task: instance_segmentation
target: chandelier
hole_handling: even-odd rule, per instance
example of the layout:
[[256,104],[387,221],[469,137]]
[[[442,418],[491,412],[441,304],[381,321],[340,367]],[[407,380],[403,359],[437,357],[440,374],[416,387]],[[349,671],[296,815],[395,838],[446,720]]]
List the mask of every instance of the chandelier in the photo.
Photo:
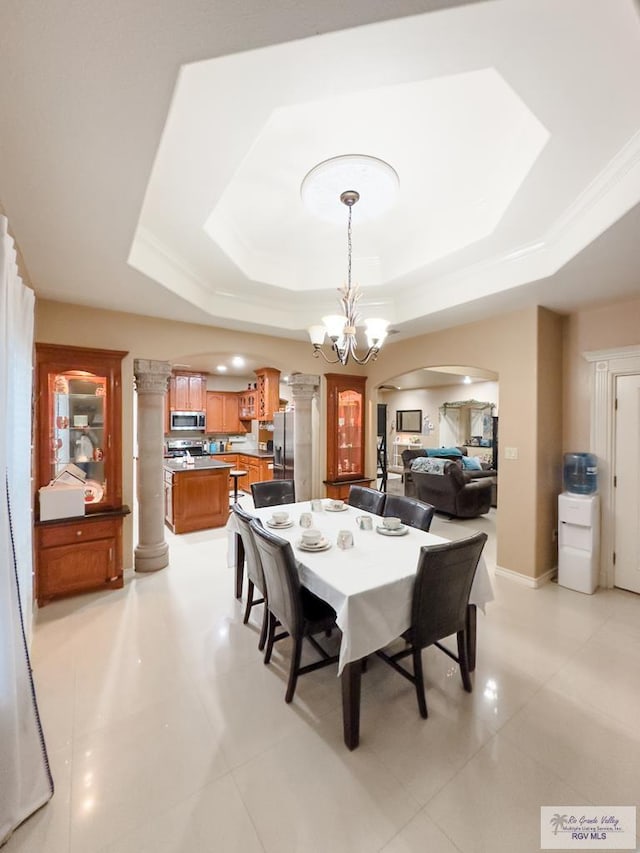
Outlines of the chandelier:
[[[352,282],[352,208],[360,200],[360,192],[355,189],[343,190],[338,196],[335,190],[336,181],[349,181],[368,190],[367,199],[372,201],[368,216],[377,215],[389,206],[397,191],[398,179],[396,173],[387,163],[376,158],[362,155],[344,155],[324,162],[315,167],[306,177],[302,186],[302,197],[308,207],[323,218],[332,218],[336,197],[348,208],[347,240],[348,258],[346,283],[338,289],[342,313],[323,317],[322,324],[311,325],[308,330],[315,357],[321,357],[328,363],[346,365],[350,358],[362,365],[375,360],[387,335],[388,321],[377,318],[364,319],[364,331],[368,348],[363,354],[359,354],[356,336],[360,317],[356,307],[362,295],[359,285]],[[323,348],[326,337],[331,345],[329,355]],[[333,203],[332,208],[327,204],[332,197]]]

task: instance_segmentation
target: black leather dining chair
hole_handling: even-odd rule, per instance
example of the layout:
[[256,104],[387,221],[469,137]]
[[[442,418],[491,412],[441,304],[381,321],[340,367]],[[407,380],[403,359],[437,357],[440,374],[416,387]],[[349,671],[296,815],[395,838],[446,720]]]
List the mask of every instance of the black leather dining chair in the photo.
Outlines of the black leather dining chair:
[[379,491],[368,487],[354,485],[350,487],[348,499],[348,504],[364,511],[367,511],[377,515],[382,515],[386,497],[385,493]]
[[435,509],[433,506],[417,499],[400,495],[387,495],[384,506],[383,512],[383,516],[388,517],[396,517],[400,518],[403,524],[428,532],[434,515]]
[[[470,693],[472,689],[467,651],[466,618],[470,592],[477,567],[487,536],[484,532],[480,532],[468,538],[421,548],[412,598],[412,615],[410,628],[402,635],[409,645],[401,651],[391,655],[380,649],[376,654],[414,685],[421,716],[426,719],[428,715],[425,693],[421,653],[424,648],[434,644],[459,664],[464,689]],[[457,656],[438,641],[454,634],[457,638]],[[401,666],[397,661],[409,655],[413,658],[413,674]]]
[[[269,616],[264,664],[270,663],[274,643],[287,636],[292,637],[293,644],[285,702],[291,702],[295,692],[298,676],[337,662],[338,656],[330,656],[315,639],[313,635],[335,629],[336,613],[330,605],[301,586],[296,563],[290,543],[263,528],[254,519],[251,523],[256,545],[260,555],[265,579]],[[320,660],[304,666],[300,666],[303,638],[308,640],[321,656]],[[276,635],[276,627],[279,622],[286,631]]]
[[[257,524],[261,524],[260,520],[249,514],[236,503],[232,507],[244,549],[246,567],[248,582],[247,598],[243,620],[244,625],[248,623],[250,613],[253,607],[260,604],[264,604],[263,616],[258,647],[262,651],[265,645],[268,625],[268,611],[265,592],[266,587],[260,555],[255,543],[255,539],[251,526],[251,521],[255,520]],[[256,589],[262,597],[253,597]]]
[[252,483],[251,486],[252,495],[255,508],[259,508],[291,503],[295,503],[295,485],[294,480],[274,480]]

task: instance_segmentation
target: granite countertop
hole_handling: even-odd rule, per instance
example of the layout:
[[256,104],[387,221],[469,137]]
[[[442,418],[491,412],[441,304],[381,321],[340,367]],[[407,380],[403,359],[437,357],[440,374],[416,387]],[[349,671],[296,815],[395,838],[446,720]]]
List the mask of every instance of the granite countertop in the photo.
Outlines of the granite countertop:
[[230,469],[233,465],[227,462],[220,462],[206,456],[201,457],[193,457],[193,464],[184,467],[182,458],[169,459],[165,459],[163,465],[166,470],[176,473],[203,470]]
[[218,455],[238,454],[255,458],[263,458],[272,459],[274,455],[273,451],[251,450],[245,450],[234,449],[227,451],[217,451],[209,456],[214,457]]

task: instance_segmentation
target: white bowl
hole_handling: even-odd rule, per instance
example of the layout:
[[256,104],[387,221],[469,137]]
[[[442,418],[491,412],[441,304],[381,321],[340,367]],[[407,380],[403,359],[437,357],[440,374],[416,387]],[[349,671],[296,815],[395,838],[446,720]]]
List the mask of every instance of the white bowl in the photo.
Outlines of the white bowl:
[[402,522],[400,518],[396,517],[384,517],[383,520],[383,526],[390,530],[394,530],[398,529],[402,527]]
[[286,523],[289,519],[289,512],[277,511],[273,512],[271,517],[273,523],[280,524]]
[[312,546],[318,544],[322,538],[322,534],[320,530],[315,529],[311,528],[302,531],[301,537],[304,544]]

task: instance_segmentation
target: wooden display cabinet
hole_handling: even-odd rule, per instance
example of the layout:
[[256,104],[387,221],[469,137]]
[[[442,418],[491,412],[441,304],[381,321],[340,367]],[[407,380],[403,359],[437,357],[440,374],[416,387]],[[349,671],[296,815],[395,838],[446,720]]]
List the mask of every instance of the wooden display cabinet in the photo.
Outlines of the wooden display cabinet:
[[348,494],[349,487],[355,482],[363,484],[371,482],[365,478],[364,470],[365,462],[365,395],[366,377],[341,374],[326,374],[327,390],[327,477],[325,483],[328,497],[343,497]]
[[85,473],[85,516],[44,521],[39,519],[39,503],[36,499],[37,518],[34,538],[36,553],[36,593],[39,605],[57,597],[92,589],[121,587],[123,582],[122,521],[130,509],[122,504],[121,395],[121,362],[126,352],[72,347],[37,343],[36,348],[35,455],[35,486],[37,499],[39,488],[47,485],[71,462]]

